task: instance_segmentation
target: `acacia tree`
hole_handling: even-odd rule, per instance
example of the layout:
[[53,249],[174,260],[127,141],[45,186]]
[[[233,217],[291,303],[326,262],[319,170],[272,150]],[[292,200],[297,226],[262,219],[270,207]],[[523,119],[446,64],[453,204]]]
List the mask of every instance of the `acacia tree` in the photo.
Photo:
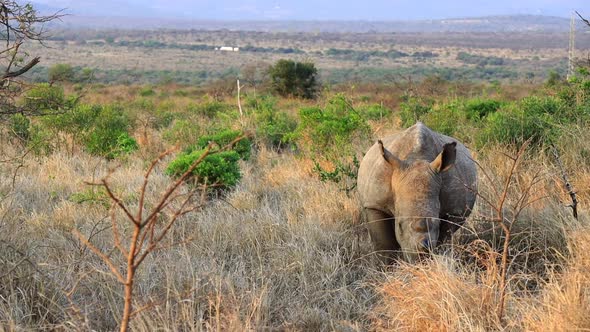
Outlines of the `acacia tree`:
[[26,90],[27,85],[22,76],[40,62],[40,57],[36,56],[32,57],[21,48],[28,42],[42,42],[46,36],[45,24],[63,16],[60,12],[48,15],[39,15],[31,4],[20,4],[15,1],[0,0],[0,42],[4,41],[4,45],[0,47],[0,117],[18,113],[30,115],[38,115],[41,111],[30,106],[30,104],[18,105],[16,99]]
[[309,62],[297,62],[290,60],[281,59],[269,68],[269,73],[273,90],[283,96],[292,96],[309,99],[313,99],[317,93],[318,83],[316,78],[317,76],[317,69],[313,63]]

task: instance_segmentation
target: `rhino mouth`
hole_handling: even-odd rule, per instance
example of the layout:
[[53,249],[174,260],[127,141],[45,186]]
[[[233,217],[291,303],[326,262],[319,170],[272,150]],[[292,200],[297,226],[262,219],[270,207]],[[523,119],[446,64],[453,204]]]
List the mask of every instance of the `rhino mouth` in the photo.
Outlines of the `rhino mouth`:
[[417,251],[405,251],[404,250],[403,255],[406,261],[410,263],[417,263],[424,262],[431,258],[432,251],[424,249],[425,250]]

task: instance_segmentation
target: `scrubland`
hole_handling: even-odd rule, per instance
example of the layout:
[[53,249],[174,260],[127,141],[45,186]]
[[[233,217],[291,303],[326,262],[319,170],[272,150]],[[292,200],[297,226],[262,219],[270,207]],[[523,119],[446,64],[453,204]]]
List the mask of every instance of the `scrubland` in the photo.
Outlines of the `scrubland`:
[[[324,92],[314,102],[280,97],[267,103],[260,93],[246,89],[242,100],[244,115],[240,118],[233,93],[213,95],[207,89],[168,85],[151,87],[85,86],[81,104],[117,104],[117,110],[126,116],[125,128],[138,145],[115,155],[95,153],[57,118],[33,119],[25,137],[14,130],[20,127],[3,122],[0,152],[0,329],[10,331],[33,330],[117,330],[123,305],[123,289],[106,264],[71,232],[77,230],[121,268],[126,260],[114,246],[111,217],[115,219],[125,243],[132,228],[101,187],[88,185],[109,175],[109,183],[118,197],[132,208],[137,206],[146,168],[164,150],[176,146],[180,149],[155,166],[146,191],[146,206],[153,206],[174,178],[167,174],[166,165],[200,136],[225,128],[243,131],[253,139],[250,159],[238,161],[242,179],[233,187],[207,194],[205,207],[181,216],[162,243],[141,265],[136,275],[132,331],[179,330],[389,331],[486,331],[490,330],[565,331],[590,329],[590,228],[587,205],[590,196],[589,135],[584,117],[588,115],[587,94],[571,101],[559,86],[452,83],[434,79],[415,84],[344,86]],[[416,119],[459,138],[471,148],[479,165],[479,198],[468,223],[426,260],[412,265],[400,261],[384,268],[373,255],[355,189],[348,190],[355,179],[343,175],[332,182],[321,177],[338,165],[349,165],[353,156],[359,157],[377,138],[401,130]],[[351,132],[324,133],[311,127],[294,127],[306,121],[304,109],[315,107],[358,122]],[[508,248],[505,298],[501,296],[502,253],[505,237],[492,208],[506,194],[502,210],[512,231]],[[560,171],[551,152],[550,145],[556,146],[567,174],[578,194],[579,220],[573,219]],[[469,119],[470,103],[471,99],[500,101],[493,118]],[[508,139],[496,132],[488,133],[505,116],[519,127]],[[513,159],[525,137],[533,140],[513,172]],[[526,97],[568,99],[558,105]],[[518,117],[520,108],[529,106],[531,118]],[[435,117],[441,113],[454,127]],[[286,124],[278,132],[270,124]],[[79,88],[67,85],[66,95]],[[562,88],[578,93],[576,85]],[[275,113],[286,114],[286,118],[272,118]],[[350,141],[337,141],[337,134]]]

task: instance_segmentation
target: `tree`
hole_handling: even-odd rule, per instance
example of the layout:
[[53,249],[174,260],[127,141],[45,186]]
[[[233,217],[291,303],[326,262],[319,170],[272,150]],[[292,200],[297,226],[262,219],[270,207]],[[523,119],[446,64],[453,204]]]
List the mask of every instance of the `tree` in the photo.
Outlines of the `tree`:
[[281,59],[271,66],[269,72],[273,90],[283,96],[293,96],[308,99],[312,99],[316,96],[318,85],[316,78],[317,74],[317,70],[314,64],[310,62],[297,62],[290,60]]
[[74,70],[71,65],[67,64],[56,64],[49,68],[48,75],[49,81],[54,82],[70,82],[74,80],[75,75]]
[[27,89],[27,84],[19,78],[40,62],[40,57],[36,56],[31,59],[25,51],[21,50],[21,46],[28,42],[42,42],[46,32],[43,25],[62,16],[59,12],[47,16],[39,15],[31,4],[22,5],[14,1],[0,0],[0,39],[5,42],[4,47],[0,47],[0,116],[18,113],[32,115],[39,114],[39,110],[17,105],[16,99]]

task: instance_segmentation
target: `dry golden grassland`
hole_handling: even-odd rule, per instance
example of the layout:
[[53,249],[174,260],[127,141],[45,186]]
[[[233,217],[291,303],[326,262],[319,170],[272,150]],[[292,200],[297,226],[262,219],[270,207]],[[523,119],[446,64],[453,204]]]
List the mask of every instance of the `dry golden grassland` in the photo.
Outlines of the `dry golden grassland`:
[[[508,185],[505,212],[509,219],[523,192],[533,203],[525,208],[513,226],[509,253],[505,317],[497,315],[500,301],[500,257],[504,240],[501,229],[489,219],[494,211],[480,198],[466,226],[455,235],[452,243],[441,246],[429,260],[413,265],[400,262],[383,268],[371,253],[371,244],[361,220],[361,210],[355,190],[348,194],[336,185],[319,181],[310,158],[287,151],[278,152],[258,145],[249,161],[241,161],[242,181],[225,196],[211,198],[203,210],[191,212],[179,220],[161,247],[146,259],[136,277],[134,305],[141,309],[130,322],[133,331],[237,331],[260,330],[297,331],[333,330],[338,331],[480,331],[499,330],[522,331],[580,331],[590,329],[590,222],[587,206],[590,195],[590,168],[581,162],[579,151],[590,148],[590,134],[583,128],[572,128],[575,138],[562,158],[580,198],[580,221],[572,219],[558,171],[546,155],[526,153]],[[110,215],[114,213],[124,239],[132,228],[119,212],[112,212],[110,199],[98,188],[85,184],[105,177],[113,167],[110,181],[117,195],[129,206],[137,206],[144,173],[153,157],[171,145],[162,138],[162,131],[139,126],[134,134],[140,143],[140,150],[120,160],[109,161],[66,146],[47,156],[23,155],[23,147],[4,130],[0,152],[0,267],[0,330],[116,330],[122,308],[122,288],[104,262],[71,233],[76,229],[120,266],[125,258],[113,249]],[[516,147],[492,146],[474,153],[480,168],[480,193],[495,202],[505,186]],[[83,102],[102,103],[134,99],[139,88],[118,86],[88,91]],[[163,173],[170,156],[154,170],[146,196],[147,205],[151,207],[173,179]],[[392,118],[370,123],[375,138],[400,130],[395,112]],[[177,110],[202,97],[188,96],[155,101],[172,102]],[[298,100],[282,99],[278,107],[293,113],[302,105]],[[357,147],[360,154],[373,143],[369,140]],[[82,194],[89,200],[74,199]],[[353,91],[358,98],[365,92]]]

